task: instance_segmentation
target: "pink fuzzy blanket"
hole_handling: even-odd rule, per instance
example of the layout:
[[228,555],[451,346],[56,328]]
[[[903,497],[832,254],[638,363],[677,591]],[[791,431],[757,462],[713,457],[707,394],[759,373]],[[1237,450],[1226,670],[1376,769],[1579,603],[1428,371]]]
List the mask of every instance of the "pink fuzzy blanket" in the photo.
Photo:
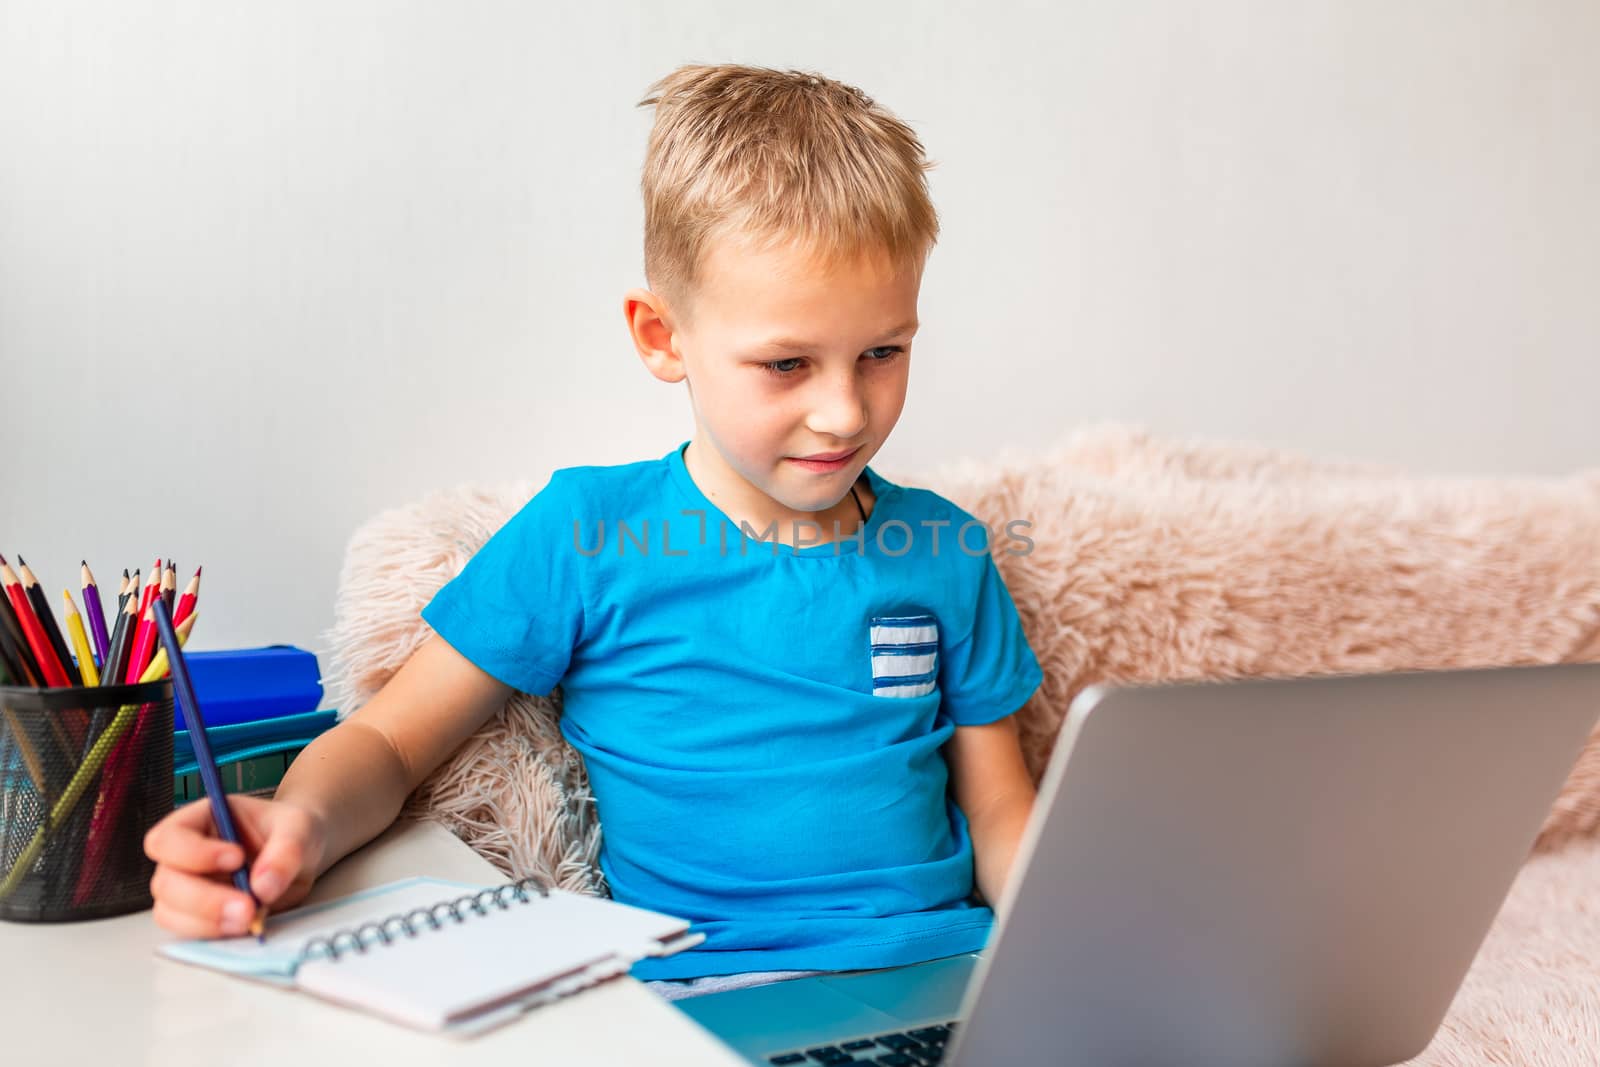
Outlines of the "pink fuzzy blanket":
[[[1164,440],[1131,426],[1104,424],[1077,431],[1043,453],[1004,452],[987,462],[965,461],[922,473],[882,470],[892,481],[935,489],[1001,531],[1010,519],[1027,518],[1035,547],[1028,555],[995,557],[1045,671],[1045,683],[1019,714],[1028,765],[1041,775],[1069,701],[1089,683],[1358,672],[1600,660],[1600,470],[1550,479],[1423,478],[1375,464],[1327,461],[1249,444]],[[1600,908],[1600,737],[1597,731],[1547,820],[1537,845],[1436,1040],[1414,1064],[1593,1065],[1600,1056]],[[519,695],[412,795],[406,815],[440,820],[508,874],[539,873],[572,890],[606,892],[596,861],[600,831],[581,762],[559,735],[560,690],[547,699]],[[330,696],[347,713],[368,699],[428,634],[419,608],[539,486],[519,484],[444,491],[370,519],[354,536],[346,553],[331,644]]]

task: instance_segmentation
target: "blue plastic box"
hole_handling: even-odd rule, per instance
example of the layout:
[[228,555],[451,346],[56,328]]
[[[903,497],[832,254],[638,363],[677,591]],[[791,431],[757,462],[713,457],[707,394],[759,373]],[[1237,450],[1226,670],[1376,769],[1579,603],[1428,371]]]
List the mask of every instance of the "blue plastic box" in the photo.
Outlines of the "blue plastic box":
[[[184,653],[208,730],[217,727],[296,715],[320,709],[323,696],[320,671],[315,655],[292,645],[277,645],[258,648]],[[175,710],[174,730],[186,728],[180,711]]]

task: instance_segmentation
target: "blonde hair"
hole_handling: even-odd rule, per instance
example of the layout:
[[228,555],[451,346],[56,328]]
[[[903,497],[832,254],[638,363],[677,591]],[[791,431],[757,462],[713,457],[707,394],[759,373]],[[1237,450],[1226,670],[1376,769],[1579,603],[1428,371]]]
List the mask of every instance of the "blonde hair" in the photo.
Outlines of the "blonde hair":
[[711,241],[732,234],[759,248],[786,242],[825,263],[849,262],[864,254],[886,254],[894,264],[921,260],[938,238],[938,217],[928,192],[925,172],[932,167],[915,132],[857,88],[814,73],[726,64],[682,66],[655,82],[638,106],[656,106],[642,173],[645,272],[650,284],[684,320]]

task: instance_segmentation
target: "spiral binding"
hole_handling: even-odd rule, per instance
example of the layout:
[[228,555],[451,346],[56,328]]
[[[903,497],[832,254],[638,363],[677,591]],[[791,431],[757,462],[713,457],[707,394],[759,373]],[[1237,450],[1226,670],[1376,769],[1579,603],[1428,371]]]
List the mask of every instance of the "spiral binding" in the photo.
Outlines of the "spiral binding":
[[501,911],[509,910],[511,902],[525,903],[532,899],[531,890],[537,890],[539,897],[548,897],[549,889],[537,877],[529,876],[514,882],[413,909],[309,939],[298,952],[296,964],[315,959],[336,960],[349,953],[364,953],[374,944],[392,945],[399,937],[414,938],[423,929],[441,929],[451,918],[458,924],[465,921],[467,911],[486,916],[491,905]]

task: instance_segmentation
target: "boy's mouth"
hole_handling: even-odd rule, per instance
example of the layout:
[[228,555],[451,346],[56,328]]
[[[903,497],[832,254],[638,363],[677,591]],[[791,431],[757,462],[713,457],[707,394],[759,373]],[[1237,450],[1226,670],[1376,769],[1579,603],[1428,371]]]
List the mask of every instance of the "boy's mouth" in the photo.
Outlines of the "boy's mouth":
[[826,453],[820,453],[805,457],[789,457],[791,461],[795,462],[808,469],[819,471],[825,471],[837,469],[845,465],[859,450],[859,447],[844,452]]

